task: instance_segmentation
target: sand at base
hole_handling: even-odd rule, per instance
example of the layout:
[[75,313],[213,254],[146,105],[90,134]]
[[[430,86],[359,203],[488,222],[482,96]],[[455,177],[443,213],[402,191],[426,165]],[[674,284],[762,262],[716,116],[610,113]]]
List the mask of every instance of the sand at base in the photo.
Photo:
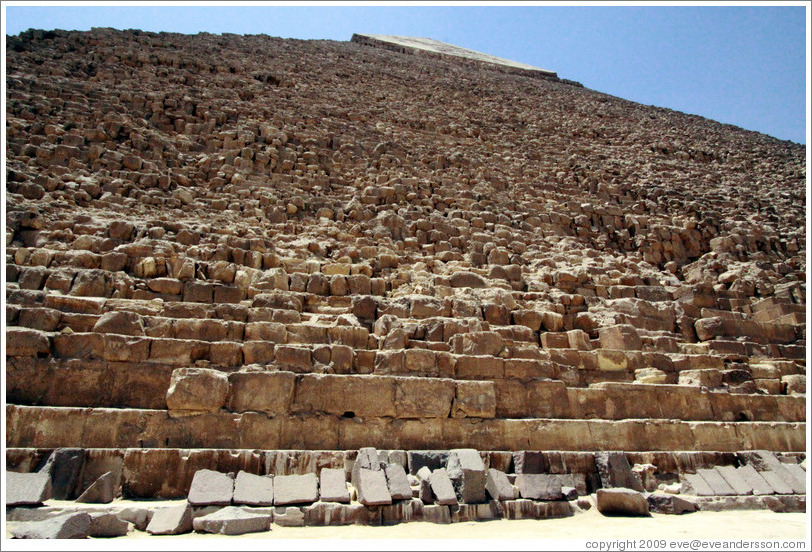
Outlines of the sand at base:
[[[424,522],[413,522],[383,527],[355,526],[315,527],[280,527],[274,524],[271,531],[230,537],[196,533],[184,535],[158,537],[134,530],[123,540],[140,539],[173,539],[179,546],[184,539],[198,542],[197,548],[206,547],[200,540],[221,539],[329,539],[339,541],[346,539],[376,539],[400,541],[404,539],[461,539],[510,541],[531,539],[538,540],[537,547],[543,548],[545,539],[750,539],[806,539],[806,515],[802,513],[777,513],[762,510],[715,512],[699,512],[677,516],[656,514],[648,518],[605,517],[593,509],[568,518],[541,520],[498,520],[482,522],[469,522],[441,525]],[[17,523],[7,523],[6,539],[11,537],[9,530]],[[323,544],[312,545],[323,550]],[[239,547],[247,547],[247,541]]]

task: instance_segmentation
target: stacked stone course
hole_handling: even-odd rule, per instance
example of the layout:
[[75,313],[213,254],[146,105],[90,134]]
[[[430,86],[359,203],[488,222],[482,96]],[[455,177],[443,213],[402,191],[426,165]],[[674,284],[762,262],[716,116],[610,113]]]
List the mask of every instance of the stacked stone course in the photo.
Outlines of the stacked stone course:
[[[32,30],[7,39],[6,248],[6,454],[12,472],[37,472],[54,449],[77,449],[89,471],[64,495],[75,499],[106,473],[124,497],[186,497],[193,474],[201,469],[257,475],[321,474],[321,468],[348,469],[358,449],[404,451],[387,463],[406,467],[406,451],[478,449],[486,470],[471,479],[504,491],[504,482],[487,469],[510,473],[512,452],[535,451],[591,467],[555,471],[550,464],[536,474],[593,474],[595,451],[619,451],[666,474],[695,474],[697,467],[749,465],[728,455],[763,449],[802,462],[805,442],[805,182],[804,147],[687,114],[630,102],[554,79],[540,79],[485,64],[411,55],[351,42],[281,40],[265,36],[193,35],[97,29],[87,32]],[[479,519],[485,509],[447,511],[408,501],[383,519]],[[428,468],[468,479],[469,455]],[[392,468],[363,476],[375,490],[404,478]],[[528,478],[518,482],[546,497],[556,483]],[[359,514],[319,506],[319,516],[354,520]],[[233,530],[217,516],[204,525],[214,532]],[[602,486],[570,480],[581,496]],[[292,511],[285,524],[308,519]]]

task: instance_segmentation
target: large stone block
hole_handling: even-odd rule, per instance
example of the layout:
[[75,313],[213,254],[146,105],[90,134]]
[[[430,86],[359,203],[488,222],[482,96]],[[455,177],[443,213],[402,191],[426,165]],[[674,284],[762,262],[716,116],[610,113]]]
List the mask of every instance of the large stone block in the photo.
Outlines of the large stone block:
[[291,412],[323,412],[339,416],[370,417],[396,416],[395,399],[395,380],[389,377],[350,375],[314,375],[305,376],[297,382],[293,401],[291,407]]
[[388,489],[386,476],[384,471],[380,469],[376,470],[364,468],[358,470],[357,478],[354,478],[355,485],[358,495],[358,501],[366,506],[378,506],[392,503],[392,497]]
[[383,468],[385,475],[389,492],[391,496],[392,500],[411,500],[412,496],[412,491],[404,468],[401,464],[393,463],[386,463]]
[[457,381],[454,400],[450,415],[455,418],[492,418],[496,416],[496,393],[494,381]]
[[75,512],[52,517],[41,521],[26,522],[10,531],[14,538],[21,539],[83,539],[88,537],[90,533],[91,517],[87,512]]
[[271,514],[248,512],[235,506],[228,506],[210,514],[198,517],[193,520],[194,531],[227,535],[237,535],[249,533],[268,531],[273,518]]
[[350,495],[347,487],[346,476],[343,469],[333,468],[323,468],[320,473],[320,501],[327,502],[350,503]]
[[251,506],[272,506],[274,498],[273,489],[273,476],[261,476],[240,470],[234,481],[233,503]]
[[253,371],[249,372],[235,372],[228,375],[230,390],[228,401],[228,409],[237,412],[253,411],[266,413],[270,415],[283,415],[288,413],[293,399],[296,376],[293,372],[275,371]]
[[637,351],[642,349],[642,340],[634,326],[627,324],[620,324],[599,329],[600,348],[604,349],[625,350],[633,350]]
[[597,489],[597,508],[599,512],[605,515],[632,516],[650,516],[648,500],[640,493],[631,489],[617,488],[611,489]]
[[298,475],[278,475],[274,477],[274,505],[278,506],[292,504],[299,504],[316,502],[319,498],[318,485],[318,477],[313,473]]
[[459,500],[465,503],[472,504],[485,502],[486,470],[479,452],[473,449],[452,449],[449,453],[447,472],[453,483]]
[[445,418],[449,416],[455,396],[456,386],[454,380],[434,378],[404,378],[395,378],[395,409],[397,418]]
[[234,494],[234,479],[227,474],[207,469],[196,471],[189,490],[188,499],[189,503],[194,506],[223,505],[230,505]]
[[555,476],[543,474],[522,474],[517,476],[516,481],[519,491],[521,497],[536,500],[559,500],[563,497],[561,480]]
[[191,532],[193,528],[192,521],[192,508],[187,502],[181,505],[165,507],[156,510],[153,515],[151,520],[147,526],[146,532],[156,535],[173,535],[187,533]]
[[167,406],[170,411],[216,411],[225,405],[229,390],[229,380],[227,374],[214,370],[199,368],[181,368],[173,371],[169,389],[167,393]]
[[442,467],[431,472],[431,474],[428,479],[430,483],[434,501],[437,505],[455,505],[458,503],[455,491],[451,480],[448,475],[447,471]]
[[32,473],[20,473],[8,471],[5,478],[6,498],[6,507],[23,506],[31,506],[40,504],[51,497],[51,480],[48,472]]
[[488,494],[492,500],[500,501],[507,500],[512,500],[517,497],[514,494],[514,488],[511,484],[506,474],[502,471],[491,468],[487,471],[486,484],[486,489]]

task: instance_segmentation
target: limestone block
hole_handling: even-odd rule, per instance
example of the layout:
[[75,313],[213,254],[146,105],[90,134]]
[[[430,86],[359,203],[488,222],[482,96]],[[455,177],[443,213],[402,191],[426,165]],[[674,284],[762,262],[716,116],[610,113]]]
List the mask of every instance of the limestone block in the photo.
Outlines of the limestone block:
[[730,496],[736,494],[735,490],[731,487],[718,471],[711,469],[698,469],[696,474],[704,479],[713,492],[713,495],[718,496]]
[[193,527],[192,522],[192,508],[187,502],[181,505],[165,507],[156,510],[153,515],[151,520],[147,526],[146,532],[157,535],[171,535],[187,533],[191,532]]
[[350,412],[359,417],[369,417],[396,416],[395,397],[395,379],[390,377],[354,375],[314,375],[306,375],[296,384],[294,397],[291,406],[291,412],[323,412],[340,416]]
[[446,468],[440,468],[432,471],[428,479],[430,483],[432,493],[434,498],[434,502],[439,505],[455,505],[458,503],[452,482],[447,473]]
[[502,350],[504,346],[504,341],[502,337],[499,333],[492,331],[478,331],[461,334],[457,334],[452,338],[451,343],[454,353],[462,355],[491,356],[497,356]]
[[5,479],[6,497],[6,507],[38,505],[51,497],[51,479],[48,472],[30,473],[20,473],[7,471]]
[[274,497],[273,492],[273,476],[261,476],[240,470],[234,481],[233,504],[242,504],[250,506],[272,506]]
[[517,476],[516,481],[521,497],[536,500],[558,500],[563,498],[561,480],[553,476],[544,474],[521,474]]
[[626,324],[620,324],[599,329],[600,348],[605,349],[628,350],[642,350],[642,341],[636,329],[632,325]]
[[88,535],[94,538],[111,538],[125,536],[130,530],[131,524],[125,520],[121,519],[114,513],[97,512],[90,514],[91,520]]
[[781,381],[784,386],[785,391],[787,395],[806,395],[806,376],[802,374],[792,374],[790,375],[785,375],[781,377]]
[[465,503],[472,504],[485,502],[486,470],[479,452],[473,449],[451,449],[449,453],[447,472],[453,483],[459,500]]
[[481,289],[489,287],[487,281],[477,274],[465,271],[459,271],[452,274],[449,279],[451,287],[456,288],[470,288]]
[[228,410],[236,412],[254,411],[266,413],[270,415],[280,415],[288,413],[293,399],[296,377],[294,373],[281,371],[255,371],[250,372],[235,372],[228,375],[230,390],[228,401]]
[[52,517],[47,520],[27,522],[22,524],[18,527],[11,529],[12,537],[19,539],[83,539],[89,536],[91,521],[91,516],[84,512],[75,512]]
[[735,468],[737,473],[752,490],[752,495],[770,495],[775,493],[775,491],[765,480],[757,470],[750,465],[745,465]]
[[597,366],[600,371],[627,371],[629,368],[629,358],[624,351],[607,349],[597,349],[596,354]]
[[323,502],[329,502],[350,503],[350,496],[347,487],[346,476],[343,469],[322,468],[320,475],[320,500]]
[[683,370],[679,372],[678,384],[700,387],[716,388],[722,386],[722,371],[715,369],[697,369],[695,370]]
[[393,463],[386,463],[383,468],[386,479],[389,492],[391,496],[392,500],[411,500],[412,496],[412,491],[404,468],[401,464]]
[[120,474],[112,471],[108,471],[101,476],[88,487],[75,501],[85,503],[111,503],[116,497],[120,488]]
[[696,511],[697,507],[695,503],[683,497],[672,494],[656,491],[646,497],[649,507],[649,511],[654,513],[678,515]]
[[301,475],[276,475],[273,480],[274,490],[274,505],[278,506],[292,504],[313,503],[319,499],[318,485],[318,478],[313,472]]
[[504,359],[491,356],[472,356],[464,355],[456,357],[456,375],[458,379],[496,379],[504,377]]
[[304,526],[305,522],[305,514],[301,507],[287,507],[281,508],[275,508],[273,518],[273,522],[279,526],[294,527]]
[[496,394],[494,382],[490,381],[458,381],[456,384],[456,390],[452,409],[451,410],[451,416],[455,418],[462,418],[466,417],[475,418],[494,418],[496,415]]
[[237,535],[265,531],[269,530],[273,516],[266,513],[259,513],[247,512],[240,507],[228,506],[210,514],[195,518],[193,522],[194,531],[227,535]]
[[502,471],[491,468],[487,470],[486,485],[486,490],[491,499],[498,501],[507,500],[512,500],[515,498],[514,493],[514,488],[510,483],[506,474]]
[[10,327],[5,329],[6,356],[31,356],[35,357],[41,354],[46,355],[50,353],[50,339],[47,334],[36,330]]
[[434,378],[395,378],[395,404],[396,418],[445,418],[449,416],[455,396],[457,386],[453,380]]
[[100,333],[110,333],[123,335],[140,336],[145,335],[143,322],[141,316],[134,312],[122,311],[111,311],[102,315],[93,327],[93,332]]
[[225,405],[229,390],[229,380],[227,375],[219,371],[200,368],[180,368],[173,371],[169,389],[167,393],[167,407],[170,411],[174,410],[181,411],[216,411]]
[[734,491],[736,495],[748,495],[753,494],[754,488],[745,479],[739,471],[734,466],[728,465],[718,465],[713,468],[725,481]]
[[196,471],[188,493],[188,500],[191,505],[196,506],[221,505],[227,505],[231,504],[234,492],[234,479],[228,474],[206,469]]
[[[367,506],[378,506],[392,503],[392,498],[387,485],[387,481],[384,470],[380,469],[376,470],[364,468],[360,468],[354,481],[358,496],[358,501]],[[412,495],[410,491],[409,497]]]
[[599,512],[605,515],[636,516],[650,516],[648,500],[640,493],[631,489],[617,488],[611,489],[597,489],[597,508]]

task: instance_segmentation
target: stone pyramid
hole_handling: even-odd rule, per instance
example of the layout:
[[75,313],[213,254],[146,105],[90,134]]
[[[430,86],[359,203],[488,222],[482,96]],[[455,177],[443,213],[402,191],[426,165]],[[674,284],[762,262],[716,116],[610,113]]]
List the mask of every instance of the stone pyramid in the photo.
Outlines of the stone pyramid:
[[626,465],[654,465],[658,485],[717,466],[744,466],[753,450],[771,451],[786,465],[804,460],[805,439],[805,147],[684,113],[630,102],[580,86],[555,74],[395,47],[368,34],[349,42],[285,40],[266,36],[188,35],[95,29],[89,32],[31,31],[8,38],[6,180],[6,456],[10,470],[31,473],[69,449],[79,449],[81,467],[64,496],[75,497],[105,473],[114,472],[126,497],[185,497],[197,469],[282,475],[351,468],[358,450],[370,446],[409,468],[406,453],[476,448],[489,468],[512,474],[560,474],[583,494],[605,486],[599,452],[619,451]]

